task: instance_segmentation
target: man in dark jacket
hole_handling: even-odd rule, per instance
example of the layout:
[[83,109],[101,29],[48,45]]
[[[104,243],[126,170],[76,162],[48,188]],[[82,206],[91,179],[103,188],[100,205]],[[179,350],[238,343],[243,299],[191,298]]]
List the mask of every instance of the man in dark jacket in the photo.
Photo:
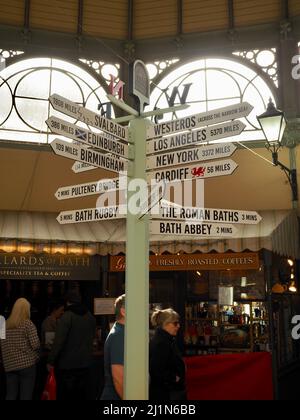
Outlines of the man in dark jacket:
[[59,323],[56,332],[53,346],[48,358],[48,370],[55,365],[55,369],[57,384],[57,400],[82,400],[87,398],[87,384],[89,368],[92,362],[93,342],[95,335],[96,323],[95,319],[85,306],[81,304],[81,297],[73,291],[69,291],[66,298],[66,310]]

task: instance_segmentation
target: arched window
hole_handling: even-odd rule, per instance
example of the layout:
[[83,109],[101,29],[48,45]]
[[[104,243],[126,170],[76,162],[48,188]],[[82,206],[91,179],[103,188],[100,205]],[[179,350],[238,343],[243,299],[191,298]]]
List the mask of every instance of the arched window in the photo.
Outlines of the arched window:
[[45,123],[50,115],[55,116],[74,122],[72,118],[55,111],[51,106],[48,100],[49,96],[55,93],[85,106],[90,109],[97,111],[98,105],[107,102],[105,90],[91,74],[80,67],[62,60],[50,58],[33,58],[19,61],[3,69],[0,74],[0,96],[1,100],[0,111],[0,140],[7,140],[41,143],[50,143],[56,136],[50,133]]
[[[180,104],[185,95],[185,102],[190,105],[188,109],[171,114],[165,114],[159,122],[168,121],[174,119],[215,109],[242,102],[249,102],[254,108],[247,118],[242,119],[246,126],[245,130],[238,136],[234,137],[232,141],[243,141],[264,140],[264,136],[259,127],[256,116],[265,111],[268,102],[270,97],[276,103],[271,87],[272,83],[267,75],[260,75],[252,68],[233,60],[208,58],[191,62],[180,66],[165,76],[153,87],[151,97],[151,102],[148,109],[161,108],[165,108],[174,104]],[[178,88],[178,94],[174,95],[174,87]],[[228,141],[228,138],[217,142]],[[151,70],[151,63],[148,68]]]

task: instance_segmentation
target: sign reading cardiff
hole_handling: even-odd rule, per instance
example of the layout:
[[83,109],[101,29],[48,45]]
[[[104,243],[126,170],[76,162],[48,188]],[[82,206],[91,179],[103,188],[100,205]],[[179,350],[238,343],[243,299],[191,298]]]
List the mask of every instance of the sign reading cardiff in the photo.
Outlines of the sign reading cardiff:
[[58,215],[57,220],[60,224],[68,224],[84,222],[92,222],[96,221],[105,220],[118,219],[126,217],[126,205],[116,205],[114,206],[108,206],[104,207],[83,209],[79,210],[63,211]]
[[174,203],[167,202],[162,200],[159,214],[153,214],[152,218],[158,219],[176,220],[212,222],[213,223],[219,222],[241,224],[258,224],[262,219],[260,215],[255,211],[225,209],[198,208],[196,207],[186,207],[180,206]]
[[59,135],[62,135],[69,138],[85,144],[85,145],[108,152],[112,153],[124,158],[128,158],[128,145],[120,142],[122,141],[113,139],[110,135],[102,133],[96,133],[84,128],[63,120],[59,118],[51,116],[46,122],[51,131]]
[[144,110],[144,105],[150,103],[150,80],[148,72],[145,64],[140,60],[136,60],[131,65],[129,88],[130,90],[130,94],[136,97],[139,101],[140,109],[140,113]]
[[59,139],[55,139],[51,144],[51,146],[55,154],[71,159],[86,163],[91,165],[105,169],[109,171],[118,172],[116,173],[127,171],[128,166],[128,162],[111,156],[110,154],[103,154],[97,151],[81,147],[65,141]]
[[68,115],[73,118],[107,133],[127,141],[127,128],[122,126],[119,124],[100,115],[61,96],[56,94],[49,96],[49,100],[54,109]]
[[242,122],[238,120],[234,121],[220,124],[210,127],[206,127],[202,129],[187,132],[179,133],[173,136],[154,139],[147,142],[147,154],[157,153],[166,151],[167,152],[173,149],[177,149],[183,147],[192,146],[196,146],[202,143],[212,142],[212,141],[239,135],[244,129],[246,125]]
[[238,166],[233,160],[229,159],[227,160],[223,160],[212,162],[199,164],[195,164],[183,166],[176,168],[172,168],[150,172],[148,173],[147,178],[148,182],[154,179],[158,182],[165,180],[168,182],[177,181],[187,180],[200,178],[201,179],[222,176],[228,175],[232,174]]
[[243,102],[238,104],[228,106],[223,108],[219,108],[214,110],[193,115],[148,127],[147,132],[147,138],[153,138],[171,134],[177,132],[192,130],[201,127],[217,124],[222,122],[236,119],[247,116],[252,110],[253,106],[246,102]]
[[180,165],[189,163],[198,162],[219,158],[228,157],[232,155],[236,149],[236,146],[231,143],[229,144],[221,144],[204,146],[197,148],[188,149],[184,149],[169,153],[163,154],[154,155],[147,158],[147,162],[146,169],[151,169],[172,166]]
[[236,234],[237,230],[234,226],[227,224],[204,223],[190,222],[171,222],[155,220],[150,222],[150,234],[175,235],[184,236],[184,235],[196,237],[231,237]]

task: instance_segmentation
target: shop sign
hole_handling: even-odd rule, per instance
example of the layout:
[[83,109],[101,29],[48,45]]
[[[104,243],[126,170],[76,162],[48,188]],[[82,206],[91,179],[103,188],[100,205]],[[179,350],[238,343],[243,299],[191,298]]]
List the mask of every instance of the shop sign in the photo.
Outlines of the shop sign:
[[190,131],[176,134],[168,137],[163,137],[147,141],[147,154],[156,153],[177,149],[182,147],[195,146],[200,144],[238,135],[244,130],[245,126],[241,121],[237,120],[221,124],[210,127],[206,127],[199,130]]
[[165,180],[169,182],[176,181],[189,180],[196,179],[200,178],[200,179],[223,176],[227,175],[231,175],[238,166],[233,160],[227,159],[213,162],[198,164],[195,163],[190,165],[180,166],[173,168],[166,169],[153,171],[148,173],[147,178],[148,182],[154,179],[158,182]]
[[114,305],[116,298],[94,298],[94,315],[114,315],[115,313],[115,307]]
[[222,144],[205,146],[179,150],[174,152],[162,154],[154,155],[147,158],[146,169],[152,169],[164,167],[180,165],[189,163],[193,163],[222,158],[228,157],[232,155],[236,149],[236,146],[231,143],[227,144]]
[[109,153],[103,154],[95,150],[93,150],[70,143],[66,141],[55,138],[50,144],[55,154],[63,157],[75,160],[86,163],[90,165],[105,169],[117,173],[127,171],[128,166],[128,162],[114,157]]
[[0,253],[0,279],[41,280],[70,280],[74,281],[87,280],[99,280],[100,274],[100,261],[99,256],[93,256],[83,255],[79,256],[73,255],[44,254]]
[[128,140],[127,128],[122,126],[119,124],[102,116],[59,95],[54,94],[48,98],[52,106],[55,110],[63,113],[90,126],[94,127],[100,130],[126,141]]
[[[220,270],[258,270],[260,265],[259,262],[259,253],[226,253],[224,254],[198,254],[164,255],[155,256],[151,255],[149,259],[149,267],[150,271],[173,271]],[[110,272],[124,272],[126,267],[126,256],[110,256]]]
[[218,124],[219,123],[244,117],[251,113],[253,106],[247,102],[244,102],[232,105],[193,115],[171,121],[158,124],[153,126],[149,126],[147,130],[147,138],[149,139],[171,134],[177,132],[192,130],[201,127]]
[[56,134],[61,135],[84,144],[87,146],[101,150],[105,152],[112,153],[119,156],[124,158],[128,158],[128,145],[121,142],[121,141],[113,139],[111,135],[103,133],[96,133],[82,127],[78,127],[78,126],[69,122],[53,116],[51,116],[46,122],[51,131]]

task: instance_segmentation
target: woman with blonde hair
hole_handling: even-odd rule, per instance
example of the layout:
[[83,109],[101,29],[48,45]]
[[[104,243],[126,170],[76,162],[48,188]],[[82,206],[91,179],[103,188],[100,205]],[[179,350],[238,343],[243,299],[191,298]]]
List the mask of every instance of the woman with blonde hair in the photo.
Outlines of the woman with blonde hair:
[[150,386],[149,395],[150,400],[186,400],[185,375],[185,365],[176,344],[176,336],[180,327],[179,316],[172,308],[161,310],[155,310],[151,318],[152,325],[156,328],[155,333],[150,342],[149,359]]
[[36,369],[36,364],[39,358],[40,341],[38,337],[36,328],[30,320],[30,304],[25,298],[20,298],[15,303],[6,324],[6,339],[0,340],[0,344],[4,369],[6,373],[6,379],[7,387],[6,400],[16,400],[18,396],[20,400],[31,400],[32,398],[35,383]]

